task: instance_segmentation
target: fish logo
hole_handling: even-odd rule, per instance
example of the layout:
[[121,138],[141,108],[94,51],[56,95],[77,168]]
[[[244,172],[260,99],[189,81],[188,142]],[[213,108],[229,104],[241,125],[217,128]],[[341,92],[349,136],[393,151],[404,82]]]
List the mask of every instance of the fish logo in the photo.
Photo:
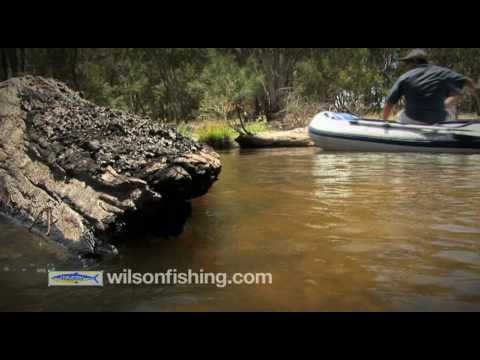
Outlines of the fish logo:
[[103,271],[97,271],[93,272],[85,271],[73,271],[68,272],[64,271],[48,271],[48,286],[103,286]]

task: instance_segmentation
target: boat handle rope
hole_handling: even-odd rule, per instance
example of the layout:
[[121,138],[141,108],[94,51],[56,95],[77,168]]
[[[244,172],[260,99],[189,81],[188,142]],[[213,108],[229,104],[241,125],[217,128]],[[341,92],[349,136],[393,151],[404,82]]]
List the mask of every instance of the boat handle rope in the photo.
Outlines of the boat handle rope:
[[462,133],[462,135],[476,137],[480,137],[480,133],[474,130],[464,129],[463,128],[472,124],[473,122],[466,123],[461,126],[453,128],[449,128],[437,126],[424,126],[404,124],[399,124],[369,120],[359,120],[351,120],[350,123],[352,125],[364,126],[377,127],[387,129],[401,129],[413,131],[419,131],[429,133],[440,133],[449,134]]

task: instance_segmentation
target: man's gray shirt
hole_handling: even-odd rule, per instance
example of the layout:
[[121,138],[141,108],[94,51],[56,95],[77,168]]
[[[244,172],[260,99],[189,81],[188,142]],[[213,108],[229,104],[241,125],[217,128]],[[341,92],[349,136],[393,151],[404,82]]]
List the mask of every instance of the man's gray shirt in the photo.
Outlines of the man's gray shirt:
[[428,64],[419,66],[400,77],[393,87],[387,99],[388,103],[394,105],[398,103],[403,96],[405,96],[406,102],[406,115],[411,119],[428,124],[432,124],[445,121],[448,114],[445,108],[445,100],[450,96],[457,95],[466,84],[467,78],[460,74],[445,68]]

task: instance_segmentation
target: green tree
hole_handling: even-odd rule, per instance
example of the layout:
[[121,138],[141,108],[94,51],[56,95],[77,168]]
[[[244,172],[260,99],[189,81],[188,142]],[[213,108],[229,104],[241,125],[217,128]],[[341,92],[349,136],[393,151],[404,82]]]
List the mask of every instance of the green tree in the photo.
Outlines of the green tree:
[[243,66],[239,65],[233,56],[229,54],[220,53],[214,49],[210,49],[208,53],[208,63],[204,68],[202,73],[194,86],[202,95],[202,99],[200,103],[200,113],[203,118],[221,118],[227,121],[232,119],[237,119],[240,123],[232,125],[235,128],[248,132],[244,124],[245,117],[252,117],[255,112],[255,101],[262,89],[262,77],[254,71],[252,67],[247,64]]

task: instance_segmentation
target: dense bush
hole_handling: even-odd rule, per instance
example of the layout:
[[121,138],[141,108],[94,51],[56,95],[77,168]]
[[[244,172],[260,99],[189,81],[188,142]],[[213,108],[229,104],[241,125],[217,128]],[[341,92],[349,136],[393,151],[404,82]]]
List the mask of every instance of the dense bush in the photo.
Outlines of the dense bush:
[[[211,49],[185,48],[0,48],[0,79],[4,79],[21,74],[37,74],[62,80],[74,88],[82,91],[87,98],[105,106],[115,107],[150,116],[161,121],[189,121],[202,118],[227,120],[233,118],[257,119],[263,117],[269,120],[288,118],[298,121],[322,107],[361,113],[379,111],[382,107],[385,96],[401,71],[397,59],[409,49],[391,48],[233,48]],[[429,49],[433,61],[440,65],[447,66],[475,78],[480,74],[479,56],[480,49],[476,48]],[[473,105],[468,99],[463,105],[463,111],[473,111]]]

